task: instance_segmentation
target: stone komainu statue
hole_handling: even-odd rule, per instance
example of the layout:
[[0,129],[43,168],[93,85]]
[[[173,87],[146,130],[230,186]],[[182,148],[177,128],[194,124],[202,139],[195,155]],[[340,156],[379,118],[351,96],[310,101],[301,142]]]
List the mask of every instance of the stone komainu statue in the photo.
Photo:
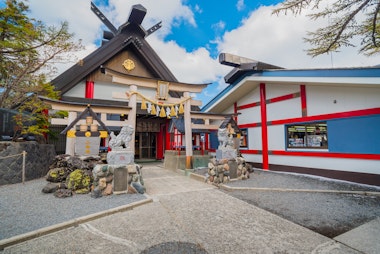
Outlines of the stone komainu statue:
[[111,138],[109,142],[109,146],[112,150],[116,150],[125,149],[129,148],[129,144],[132,139],[132,135],[134,134],[134,128],[130,125],[125,125],[127,126],[123,126],[120,132],[117,136],[112,132],[111,132],[110,136]]
[[224,149],[233,148],[234,144],[233,141],[232,136],[227,128],[219,128],[218,131],[218,137],[219,145],[218,149]]

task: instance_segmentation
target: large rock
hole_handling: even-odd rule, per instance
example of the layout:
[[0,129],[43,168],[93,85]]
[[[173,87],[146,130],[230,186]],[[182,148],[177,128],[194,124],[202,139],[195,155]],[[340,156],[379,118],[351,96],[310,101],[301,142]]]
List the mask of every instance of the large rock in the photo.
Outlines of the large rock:
[[60,168],[56,168],[50,169],[46,176],[46,180],[50,182],[58,183],[59,182],[65,181],[68,175],[69,175],[69,171],[65,170],[67,169],[62,167]]
[[90,192],[90,190],[92,183],[92,179],[91,174],[86,171],[81,169],[76,169],[78,170],[73,171],[68,177],[66,181],[67,188],[73,191],[78,194],[85,194]]

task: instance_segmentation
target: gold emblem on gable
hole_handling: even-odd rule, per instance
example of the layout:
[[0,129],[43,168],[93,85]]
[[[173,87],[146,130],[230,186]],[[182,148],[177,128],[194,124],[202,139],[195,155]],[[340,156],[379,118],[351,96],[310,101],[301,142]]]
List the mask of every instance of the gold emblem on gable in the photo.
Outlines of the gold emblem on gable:
[[127,59],[122,63],[124,64],[122,64],[124,68],[128,71],[130,71],[134,69],[135,68],[135,64],[133,60],[129,59]]

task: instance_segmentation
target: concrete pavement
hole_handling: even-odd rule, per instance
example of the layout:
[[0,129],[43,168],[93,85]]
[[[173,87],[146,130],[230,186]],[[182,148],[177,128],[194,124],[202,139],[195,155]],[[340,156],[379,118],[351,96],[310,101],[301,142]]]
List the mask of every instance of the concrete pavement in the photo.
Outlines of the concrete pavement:
[[[152,202],[123,211],[102,217],[66,228],[62,230],[10,246],[4,249],[3,253],[152,253],[279,253],[361,253],[360,244],[349,247],[351,240],[356,234],[343,238],[330,239],[259,208],[221,192],[214,187],[187,177],[183,174],[164,169],[158,165],[148,165],[143,167],[143,174],[148,197]],[[366,232],[374,227],[367,227]]]

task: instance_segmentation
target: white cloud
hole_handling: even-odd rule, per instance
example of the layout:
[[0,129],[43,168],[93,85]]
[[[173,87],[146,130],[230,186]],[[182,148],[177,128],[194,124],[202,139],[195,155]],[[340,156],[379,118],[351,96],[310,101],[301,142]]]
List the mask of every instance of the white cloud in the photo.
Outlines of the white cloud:
[[[142,25],[147,29],[159,21],[163,21],[163,27],[146,39],[148,41],[179,81],[193,83],[213,82],[218,83],[215,90],[223,89],[225,85],[222,78],[230,71],[231,67],[222,66],[217,59],[213,59],[207,47],[211,44],[217,45],[219,52],[226,52],[288,68],[320,68],[364,66],[380,64],[374,57],[370,58],[358,55],[356,48],[343,49],[341,53],[336,53],[313,58],[307,56],[305,51],[309,45],[304,43],[302,38],[306,36],[306,31],[313,31],[325,23],[321,21],[313,22],[306,17],[308,11],[304,11],[301,16],[283,15],[277,16],[271,14],[273,6],[269,7],[262,6],[241,22],[241,26],[210,40],[209,44],[189,52],[182,48],[174,41],[164,42],[164,37],[171,33],[172,27],[182,22],[196,27],[197,25],[194,15],[190,7],[183,5],[181,0],[164,0],[160,1],[142,0],[109,0],[111,7],[98,6],[101,10],[117,28],[128,19],[132,4],[142,4],[148,11]],[[87,50],[77,54],[79,59],[84,57],[96,48],[94,41],[101,39],[102,31],[102,23],[90,9],[90,1],[84,0],[67,0],[63,1],[41,0],[28,0],[33,16],[50,24],[57,24],[64,20],[69,21],[71,31],[75,33],[77,38],[81,38]],[[65,68],[70,67],[73,63],[69,63]],[[195,7],[194,12],[201,11]],[[241,5],[244,1],[236,2]],[[219,26],[224,24],[220,21]]]
[[212,28],[217,32],[223,31],[225,29],[226,23],[224,21],[220,20],[220,21],[214,24],[212,24]]
[[187,6],[182,4],[181,0],[163,0],[159,1],[143,0],[131,0],[127,1],[123,0],[109,0],[110,4],[114,6],[114,10],[118,10],[111,15],[115,17],[115,23],[118,23],[117,27],[118,26],[126,21],[129,15],[132,6],[136,4],[140,4],[147,9],[147,13],[145,18],[143,22],[143,25],[146,29],[160,21],[162,21],[164,25],[159,31],[159,35],[164,36],[171,32],[171,26],[176,26],[183,22],[187,23],[195,27],[197,26],[196,22],[194,18],[194,14],[191,9]]
[[244,9],[245,7],[245,5],[244,0],[238,0],[236,6],[237,10],[240,11]]
[[203,10],[197,3],[194,7],[195,12],[200,13],[200,14],[203,13]]
[[215,81],[221,74],[226,72],[225,67],[220,65],[217,60],[211,57],[209,51],[202,47],[190,52],[188,52],[173,41],[165,42],[160,40],[155,36],[153,35],[147,38],[148,43],[154,48],[157,53],[179,81],[191,83],[206,83]]
[[31,12],[31,16],[35,17],[50,25],[55,24],[57,25],[64,21],[69,21],[69,31],[75,33],[76,37],[82,39],[84,44],[93,44],[94,40],[102,33],[100,28],[101,22],[90,9],[90,1],[76,0],[55,1],[47,0],[29,0],[29,5]]
[[305,50],[310,46],[303,41],[307,31],[314,31],[319,27],[326,25],[327,21],[320,20],[316,21],[311,21],[306,15],[311,12],[307,10],[302,12],[302,15],[295,17],[292,15],[272,15],[273,6],[265,7],[263,6],[252,13],[248,18],[243,21],[241,26],[225,34],[218,46],[218,51],[223,52],[230,53],[246,57],[287,68],[320,68],[365,66],[378,64],[378,60],[359,55],[356,48],[348,48],[342,49],[340,53],[336,53],[320,56],[313,58],[307,55]]

